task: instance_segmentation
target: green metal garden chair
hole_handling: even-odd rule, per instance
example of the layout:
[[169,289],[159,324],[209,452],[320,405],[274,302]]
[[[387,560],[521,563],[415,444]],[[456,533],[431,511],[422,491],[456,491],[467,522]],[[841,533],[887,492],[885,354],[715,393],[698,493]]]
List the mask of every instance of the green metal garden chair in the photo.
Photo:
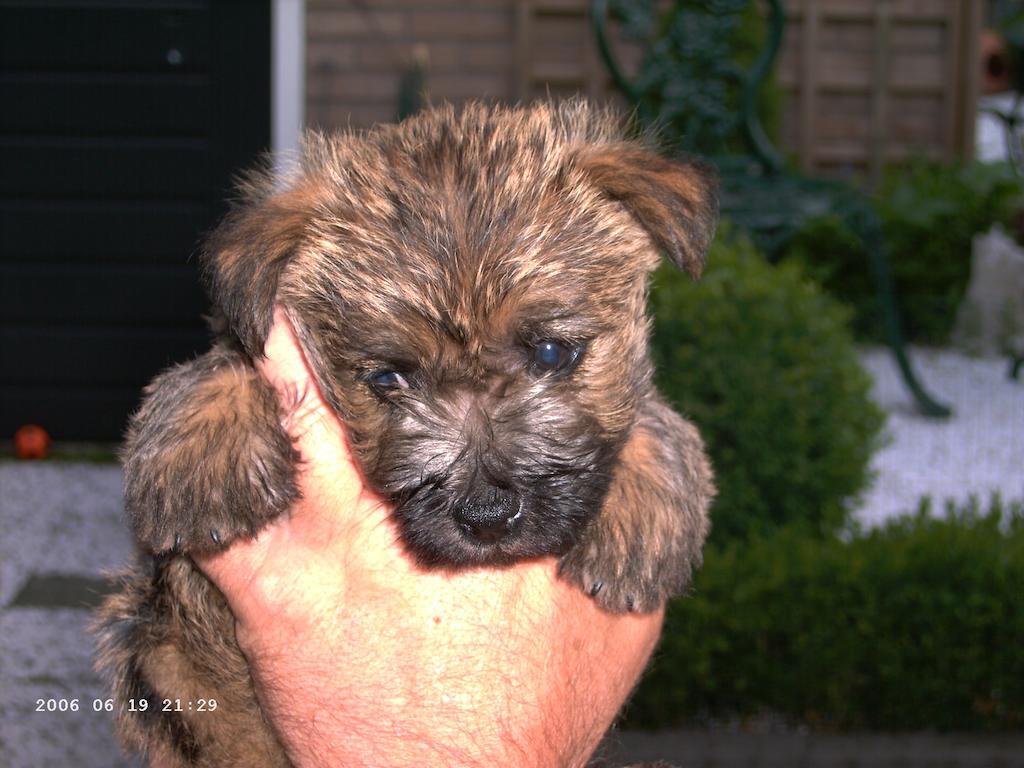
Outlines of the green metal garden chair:
[[[763,129],[758,112],[762,89],[774,66],[783,38],[785,13],[780,0],[768,0],[767,32],[763,46],[747,68],[731,59],[731,42],[739,24],[749,22],[750,0],[677,0],[668,8],[656,0],[590,0],[597,47],[616,85],[635,106],[639,122],[656,129],[682,151],[703,155],[718,167],[722,186],[721,212],[747,231],[769,258],[775,261],[808,220],[827,214],[838,215],[864,243],[888,341],[905,383],[923,414],[933,417],[948,417],[952,410],[931,397],[918,380],[907,353],[880,220],[865,196],[846,184],[791,172]],[[644,42],[643,60],[635,76],[626,77],[607,38],[610,18],[620,22],[626,35]]]

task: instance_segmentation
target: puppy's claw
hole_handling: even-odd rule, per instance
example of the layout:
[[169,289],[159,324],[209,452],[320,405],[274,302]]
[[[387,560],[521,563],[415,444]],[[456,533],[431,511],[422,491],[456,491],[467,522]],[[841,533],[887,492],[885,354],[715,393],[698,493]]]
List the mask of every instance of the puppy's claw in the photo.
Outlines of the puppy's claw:
[[172,548],[175,553],[180,553],[182,546],[182,537],[180,533],[176,533],[174,540],[173,548]]
[[623,558],[610,556],[604,551],[599,550],[597,555],[581,549],[572,550],[563,557],[559,571],[561,576],[574,583],[603,609],[613,613],[644,613],[657,610],[671,594],[671,590],[642,573],[631,571],[622,574]]
[[211,529],[210,534],[211,538],[216,545],[221,547],[222,543],[220,532],[216,529]]

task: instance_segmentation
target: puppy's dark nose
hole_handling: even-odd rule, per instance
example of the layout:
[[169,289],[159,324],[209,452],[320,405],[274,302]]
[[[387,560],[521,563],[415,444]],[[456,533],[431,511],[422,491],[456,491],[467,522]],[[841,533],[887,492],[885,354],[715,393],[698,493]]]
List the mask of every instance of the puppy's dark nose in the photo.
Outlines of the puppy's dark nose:
[[495,543],[514,530],[521,516],[521,501],[517,495],[492,493],[482,498],[465,500],[455,507],[453,515],[462,530],[482,543],[491,544]]

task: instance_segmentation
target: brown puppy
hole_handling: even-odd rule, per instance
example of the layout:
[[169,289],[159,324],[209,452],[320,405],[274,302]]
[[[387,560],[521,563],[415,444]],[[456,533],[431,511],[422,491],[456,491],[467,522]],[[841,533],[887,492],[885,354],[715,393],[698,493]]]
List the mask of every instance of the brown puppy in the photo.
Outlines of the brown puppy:
[[[281,406],[251,365],[262,353],[275,302],[286,309],[324,397],[345,424],[354,454],[369,484],[390,499],[409,555],[430,567],[504,563],[558,554],[561,572],[610,611],[651,610],[685,587],[700,556],[714,486],[697,430],[663,404],[651,386],[645,307],[648,275],[662,253],[696,278],[718,214],[715,183],[705,166],[665,160],[626,136],[616,116],[574,101],[560,106],[442,108],[360,135],[307,138],[298,172],[286,183],[258,173],[243,188],[244,197],[209,241],[203,264],[212,299],[226,326],[210,353],[158,376],[130,426],[124,450],[126,506],[144,556],[100,615],[101,663],[113,676],[117,701],[149,700],[147,712],[126,712],[120,723],[124,741],[177,765],[286,765],[286,759],[262,719],[224,600],[184,554],[221,547],[239,536],[251,536],[296,500],[296,455],[283,426]],[[218,690],[218,718],[160,711],[162,698],[196,697]]]

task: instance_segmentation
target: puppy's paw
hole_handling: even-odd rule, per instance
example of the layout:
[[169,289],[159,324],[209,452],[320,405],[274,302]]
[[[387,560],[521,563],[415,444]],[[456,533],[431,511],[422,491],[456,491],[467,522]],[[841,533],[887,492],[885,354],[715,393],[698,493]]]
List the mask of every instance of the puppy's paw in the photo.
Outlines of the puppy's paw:
[[223,547],[239,536],[250,536],[287,509],[299,496],[296,480],[297,453],[280,423],[279,409],[273,391],[247,366],[228,353],[215,348],[201,358],[166,372],[154,381],[140,410],[132,417],[123,453],[126,508],[139,544],[151,551],[207,551]]
[[260,446],[252,446],[235,453],[231,449],[239,446],[216,445],[208,446],[227,455],[224,459],[206,459],[196,446],[180,445],[174,451],[173,460],[143,462],[144,468],[126,476],[125,496],[126,505],[137,540],[147,549],[156,553],[169,551],[186,552],[206,551],[225,547],[238,536],[253,536],[268,522],[284,512],[298,498],[294,461],[285,461],[280,453]]
[[602,510],[589,524],[577,545],[563,557],[559,572],[596,600],[601,607],[611,612],[654,611],[671,597],[686,590],[694,569],[700,565],[702,547],[709,528],[708,511],[714,492],[711,469],[696,429],[653,396],[644,401],[636,427],[625,445]]
[[598,537],[588,536],[587,540],[581,543],[564,555],[559,564],[559,572],[562,577],[577,585],[583,592],[593,597],[601,608],[612,613],[639,612],[648,612],[656,610],[677,590],[656,580],[643,563],[636,559],[638,555],[642,558],[643,552],[631,554],[605,542],[598,541]]

